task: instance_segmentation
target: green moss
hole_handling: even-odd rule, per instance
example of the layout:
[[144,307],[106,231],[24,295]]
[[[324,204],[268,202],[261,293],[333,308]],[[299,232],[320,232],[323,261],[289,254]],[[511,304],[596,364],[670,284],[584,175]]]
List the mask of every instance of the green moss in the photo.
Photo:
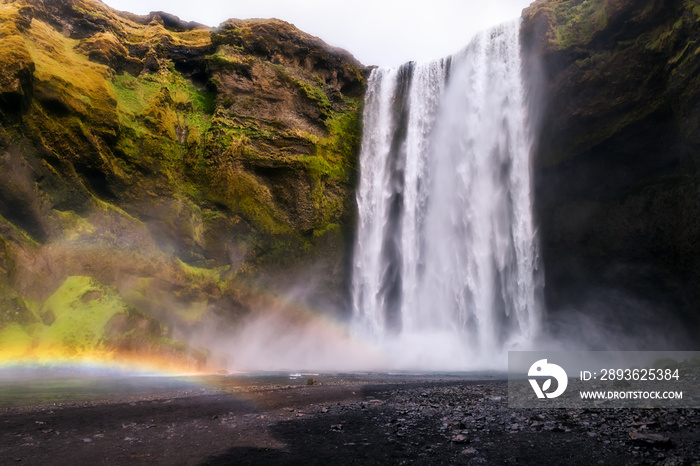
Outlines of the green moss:
[[24,298],[23,300],[28,310],[34,315],[35,319],[36,322],[40,322],[41,320],[40,316],[41,304],[38,302],[32,299]]
[[598,67],[603,66],[611,61],[614,55],[611,51],[607,50],[601,53],[592,55],[591,56],[576,62],[580,69],[584,70],[593,69]]
[[79,352],[89,351],[103,347],[106,325],[116,314],[128,314],[131,310],[114,291],[100,284],[90,277],[74,276],[68,278],[46,301],[40,310],[45,323],[51,323],[41,334],[39,348],[54,347],[69,349]]
[[[246,261],[234,271],[293,262],[307,254],[318,237],[339,232],[352,188],[354,158],[358,143],[359,101],[345,100],[297,58],[307,53],[317,64],[330,63],[340,83],[360,74],[355,64],[332,65],[335,55],[315,39],[282,22],[253,23],[233,32],[242,41],[221,45],[206,60],[206,73],[216,73],[217,85],[229,85],[232,71],[253,84],[251,95],[217,95],[180,74],[167,59],[170,47],[193,47],[211,54],[209,31],[171,32],[155,22],[147,26],[119,17],[93,1],[76,0],[67,6],[107,30],[80,41],[64,36],[43,20],[47,15],[36,14],[30,29],[19,34],[15,30],[0,42],[0,62],[35,64],[35,95],[16,132],[6,138],[31,139],[26,145],[36,149],[37,177],[45,167],[54,179],[39,183],[79,184],[80,201],[62,202],[66,196],[44,191],[46,205],[61,208],[48,213],[52,248],[45,257],[61,262],[51,280],[77,274],[93,274],[93,278],[72,276],[43,304],[34,304],[33,320],[44,319],[33,331],[24,325],[25,333],[44,349],[67,348],[74,352],[113,348],[139,336],[133,326],[122,332],[125,338],[105,334],[106,321],[129,314],[129,326],[149,319],[132,317],[136,311],[154,316],[172,312],[188,323],[197,321],[224,291],[234,293],[236,286],[225,269],[202,269],[177,261],[171,256],[191,247],[180,256],[199,264],[234,243]],[[128,52],[158,56],[159,71],[132,76],[116,70],[138,71],[139,59],[130,57]],[[268,86],[282,86],[286,106],[277,118],[268,109]],[[127,297],[101,284],[136,284]],[[288,170],[295,177],[278,191],[276,176]],[[282,65],[274,65],[265,49],[279,51]],[[313,214],[309,213],[307,180],[311,180]],[[183,349],[181,343],[163,340],[163,347]],[[38,285],[31,296],[45,296],[47,290]],[[299,207],[284,196],[299,193]],[[0,4],[0,16],[15,5]],[[154,241],[160,233],[175,241]],[[287,208],[304,216],[298,223]],[[10,55],[25,47],[23,57]],[[228,110],[217,109],[217,98]],[[176,303],[166,311],[163,302]],[[301,114],[287,119],[290,111]]]
[[[231,115],[221,109],[211,119],[210,133],[207,135],[212,144],[218,146],[219,151],[225,151],[232,146],[249,145],[254,140],[274,141],[280,137],[284,125],[274,120],[263,120],[237,115]],[[253,150],[248,154],[234,154],[237,155],[246,155],[252,157],[258,156],[257,151]],[[252,100],[256,104],[258,100]]]
[[694,14],[696,16],[696,20],[700,20],[700,1],[696,0],[688,0],[686,3],[686,8],[690,9]]
[[[282,221],[271,200],[271,196],[267,188],[259,184],[255,181],[249,179],[240,184],[248,185],[250,191],[264,190],[268,192],[262,198],[269,202],[261,202],[256,195],[245,194],[234,197],[236,205],[243,215],[249,222],[257,227],[262,233],[274,235],[283,235],[292,233],[291,227],[286,222]],[[245,174],[241,179],[249,178]],[[240,189],[241,185],[236,188]]]
[[586,0],[580,3],[575,0],[568,0],[559,2],[552,2],[551,4],[557,19],[557,25],[554,29],[554,38],[557,48],[564,49],[574,46],[588,43],[595,33],[605,28],[607,24],[607,17],[605,7],[605,0]]
[[204,114],[209,115],[214,112],[216,104],[216,99],[215,94],[207,90],[200,89],[193,84],[193,82],[183,77],[180,73],[175,70],[173,64],[169,69],[170,72],[168,76],[167,83],[170,89],[173,100],[176,106],[187,108],[191,105],[191,111],[199,115]]
[[136,78],[127,74],[115,76],[110,82],[117,100],[121,123],[134,129],[137,137],[167,135],[170,140],[176,141],[176,127],[186,126],[189,131],[200,135],[208,129],[209,116],[215,109],[215,97],[213,93],[200,89],[172,68],[158,75],[146,75]]
[[186,324],[194,324],[202,321],[206,314],[207,308],[207,303],[208,302],[204,301],[192,303],[189,307],[183,309],[179,309],[175,310],[176,315],[182,319]]
[[4,325],[0,330],[0,360],[6,360],[19,359],[30,355],[35,344],[35,340],[28,332],[26,327],[16,323],[13,323],[8,325]]
[[328,115],[331,110],[331,105],[321,86],[311,84],[303,80],[296,80],[295,84],[301,91],[304,96],[316,104],[321,110],[324,115]]
[[358,100],[349,100],[347,108],[344,112],[334,113],[331,118],[327,119],[325,123],[328,130],[328,137],[319,141],[317,146],[320,154],[328,160],[334,160],[344,163],[345,167],[355,166],[355,158],[359,149],[360,139],[360,121],[362,102]]
[[[15,24],[17,9],[14,5],[0,4],[0,63],[4,64],[0,72],[0,93],[8,92],[17,93],[24,91],[16,80],[18,73],[30,71],[33,65],[33,61],[24,39],[17,28]],[[30,72],[26,76],[31,77]]]
[[218,210],[213,210],[207,209],[202,212],[202,216],[203,222],[208,223],[214,222],[221,219],[226,219],[229,217]]
[[337,235],[341,233],[341,226],[336,223],[329,223],[322,229],[318,229],[313,231],[313,236],[317,238],[329,234]]
[[162,81],[150,75],[145,76],[140,78],[136,78],[128,74],[121,74],[114,77],[111,82],[120,110],[136,115],[142,113],[152,102],[163,86]]
[[213,93],[199,88],[176,71],[172,65],[155,75],[143,75],[137,78],[127,75],[117,75],[110,81],[116,97],[122,131],[117,147],[131,163],[148,166],[158,166],[160,176],[166,179],[172,191],[181,194],[197,193],[199,190],[192,188],[192,183],[186,190],[188,161],[192,160],[197,169],[205,168],[201,164],[206,156],[206,135],[210,130],[212,114],[215,108],[215,98]]
[[93,200],[97,209],[103,213],[112,214],[116,215],[127,220],[133,224],[139,226],[144,226],[143,222],[137,219],[122,209],[112,204],[93,196]]
[[206,57],[209,66],[217,70],[233,72],[239,74],[246,74],[250,73],[251,68],[256,61],[256,59],[244,53],[241,47],[225,44],[220,46],[215,53]]
[[187,281],[194,282],[198,282],[207,281],[213,283],[217,283],[221,280],[220,273],[220,269],[212,269],[196,267],[185,263],[177,259],[177,264]]
[[341,164],[330,165],[322,156],[306,156],[302,157],[302,161],[306,164],[308,172],[314,180],[322,180],[331,177],[343,178],[345,172]]
[[323,89],[323,85],[320,79],[314,84],[305,79],[298,77],[282,65],[272,65],[277,75],[278,79],[291,85],[299,90],[302,96],[317,105],[325,117],[329,116],[332,108],[327,96]]
[[40,21],[34,21],[30,30],[31,34],[26,42],[36,67],[35,74],[37,91],[61,101],[72,115],[78,115],[81,121],[89,122],[92,131],[111,137],[115,137],[118,120],[116,112],[114,95],[107,85],[106,77],[110,74],[106,66],[90,62],[87,57],[74,50],[79,41],[65,37],[48,25]]
[[309,140],[315,143],[315,155],[301,158],[306,165],[309,175],[313,183],[312,197],[315,211],[315,224],[314,229],[316,236],[320,235],[332,225],[338,223],[342,214],[346,208],[346,200],[343,194],[349,192],[357,154],[360,142],[360,125],[359,121],[361,104],[360,100],[348,100],[345,112],[334,112],[325,122],[329,136],[322,138],[310,136]]
[[277,236],[266,242],[262,248],[263,250],[259,262],[262,264],[273,264],[276,266],[287,266],[299,261],[302,257],[310,251],[312,245],[307,241],[302,241],[299,237],[285,236]]

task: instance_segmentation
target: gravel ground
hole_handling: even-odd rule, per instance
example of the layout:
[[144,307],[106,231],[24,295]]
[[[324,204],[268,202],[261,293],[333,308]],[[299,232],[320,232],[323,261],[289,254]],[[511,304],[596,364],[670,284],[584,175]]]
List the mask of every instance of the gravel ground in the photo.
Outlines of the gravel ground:
[[0,464],[183,464],[187,465],[262,464],[451,464],[700,465],[700,411],[687,409],[508,409],[505,381],[440,380],[427,378],[383,381],[375,376],[368,382],[335,383],[306,386],[259,385],[231,390],[201,389],[119,401],[78,403],[0,410]]

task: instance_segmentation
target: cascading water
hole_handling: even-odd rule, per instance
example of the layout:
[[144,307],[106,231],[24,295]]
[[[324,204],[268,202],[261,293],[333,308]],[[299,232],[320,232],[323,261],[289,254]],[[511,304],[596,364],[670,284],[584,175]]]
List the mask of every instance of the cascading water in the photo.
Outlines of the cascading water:
[[365,105],[358,195],[359,221],[354,259],[353,288],[354,323],[358,332],[378,340],[390,350],[393,364],[399,367],[450,369],[489,366],[509,348],[525,348],[539,332],[541,317],[538,295],[537,246],[531,212],[529,156],[531,145],[521,72],[518,20],[477,35],[465,50],[449,58],[424,64],[408,63],[397,69],[375,69],[370,76]]

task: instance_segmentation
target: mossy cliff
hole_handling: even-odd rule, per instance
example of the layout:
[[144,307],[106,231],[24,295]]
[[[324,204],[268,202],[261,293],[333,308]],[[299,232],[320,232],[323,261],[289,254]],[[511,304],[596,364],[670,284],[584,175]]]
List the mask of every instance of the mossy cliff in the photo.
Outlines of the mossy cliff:
[[539,0],[524,11],[523,38],[530,68],[530,83],[533,89],[533,114],[539,115],[538,147],[532,164],[536,188],[535,199],[546,279],[546,300],[552,312],[570,308],[603,314],[605,320],[621,327],[637,325],[661,331],[668,322],[677,321],[697,337],[700,317],[700,179],[700,3],[696,0]]
[[[207,352],[181,343],[208,325],[234,328],[252,311],[280,306],[275,296],[287,290],[313,289],[314,299],[303,303],[324,311],[341,306],[351,231],[362,100],[367,70],[347,54],[278,20],[230,20],[212,29],[159,12],[142,17],[112,10],[96,0],[0,0],[0,358],[145,354],[200,366],[207,363]],[[538,137],[533,165],[535,206],[546,276],[545,296],[553,321],[573,308],[622,329],[629,326],[662,331],[665,325],[684,324],[689,334],[697,334],[700,303],[700,81],[700,3],[696,0],[538,0],[524,11],[522,35]]]
[[[353,224],[353,194],[365,69],[348,54],[277,20],[229,20],[214,30],[161,12],[142,17],[113,10],[96,0],[2,0],[0,12],[0,347],[9,348],[10,332],[18,353],[59,343],[73,352],[133,348],[137,332],[144,348],[169,355],[181,353],[202,362],[198,351],[169,342],[174,328],[186,329],[219,315],[233,324],[258,301],[262,290],[273,294],[304,279],[298,272],[314,264],[323,300],[317,305],[339,307],[348,236]],[[72,330],[69,312],[94,317],[91,324]],[[52,308],[57,293],[77,302]],[[95,298],[109,303],[93,316]]]

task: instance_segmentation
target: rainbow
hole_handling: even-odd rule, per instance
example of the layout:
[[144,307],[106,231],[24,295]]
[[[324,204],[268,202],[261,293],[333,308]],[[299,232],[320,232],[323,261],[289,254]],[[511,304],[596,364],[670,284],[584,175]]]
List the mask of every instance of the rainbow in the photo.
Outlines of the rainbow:
[[93,351],[74,355],[55,353],[32,354],[20,357],[0,359],[0,379],[5,374],[10,374],[18,370],[51,369],[63,370],[76,374],[116,374],[153,376],[157,375],[174,376],[206,375],[208,372],[196,370],[191,366],[178,361],[161,357],[141,354],[127,355],[111,352]]

